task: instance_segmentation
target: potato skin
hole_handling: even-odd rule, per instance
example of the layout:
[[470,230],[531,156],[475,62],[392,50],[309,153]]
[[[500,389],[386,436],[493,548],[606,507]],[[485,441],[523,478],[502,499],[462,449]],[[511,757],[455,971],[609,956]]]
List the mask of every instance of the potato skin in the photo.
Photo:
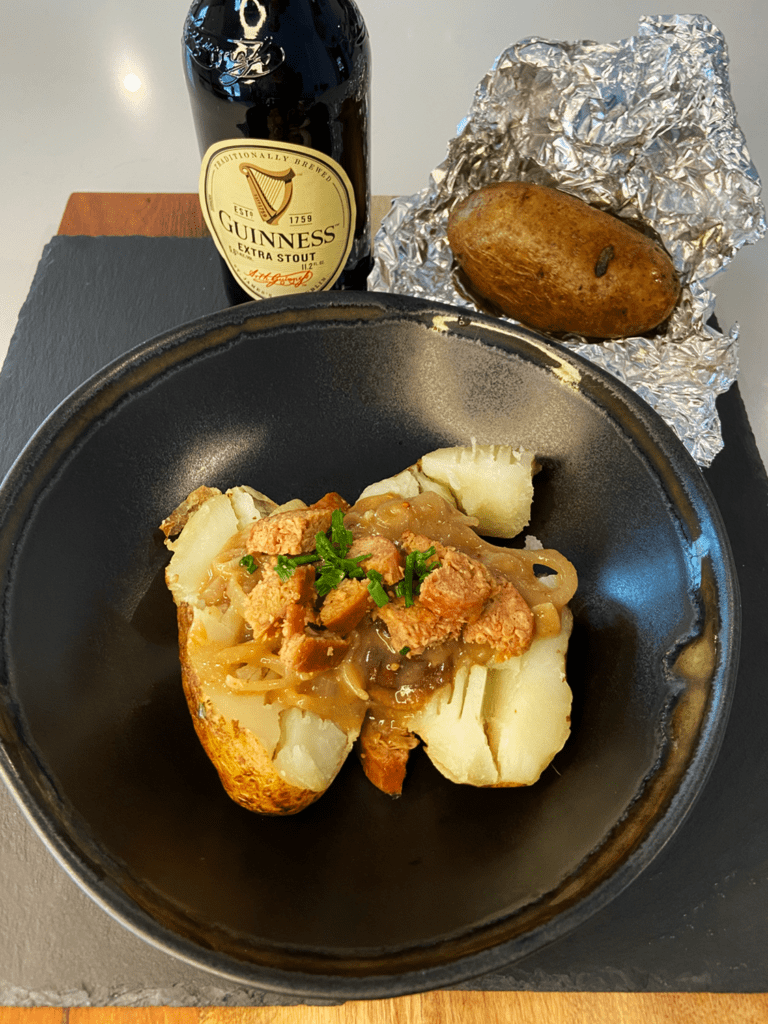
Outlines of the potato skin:
[[560,190],[524,182],[498,182],[476,191],[452,208],[446,233],[456,262],[479,295],[495,304],[503,313],[524,324],[549,333],[573,333],[592,338],[607,339],[641,335],[662,323],[671,313],[680,295],[680,284],[672,262],[661,246],[628,224]]
[[188,651],[188,637],[193,621],[193,610],[189,604],[183,603],[178,606],[177,614],[183,689],[198,739],[218,773],[223,787],[232,800],[251,811],[272,815],[287,815],[297,813],[318,799],[323,793],[294,786],[285,781],[275,770],[267,753],[253,733],[246,729],[240,729],[238,723],[214,712],[210,703],[205,696]]

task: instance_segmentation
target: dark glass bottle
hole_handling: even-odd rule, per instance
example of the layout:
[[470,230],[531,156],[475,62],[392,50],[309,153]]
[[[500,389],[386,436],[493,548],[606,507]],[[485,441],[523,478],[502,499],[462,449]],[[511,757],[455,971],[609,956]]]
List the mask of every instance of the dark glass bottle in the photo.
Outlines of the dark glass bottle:
[[229,274],[225,272],[231,302],[239,302],[266,295],[331,287],[364,290],[371,267],[370,194],[370,46],[365,24],[354,0],[194,0],[184,25],[183,50],[186,79],[203,164],[200,181],[201,205]]

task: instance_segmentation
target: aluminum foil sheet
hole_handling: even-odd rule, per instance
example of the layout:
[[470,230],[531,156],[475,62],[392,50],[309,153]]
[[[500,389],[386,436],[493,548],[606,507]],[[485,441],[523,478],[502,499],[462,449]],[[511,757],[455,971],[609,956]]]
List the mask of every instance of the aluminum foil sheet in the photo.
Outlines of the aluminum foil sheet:
[[573,335],[556,339],[622,380],[648,402],[676,432],[700,466],[708,466],[723,444],[714,399],[734,382],[738,373],[738,325],[712,325],[716,299],[708,284],[744,244],[757,242],[767,230],[760,180],[739,127],[729,85],[727,47],[723,36],[704,15],[651,16],[640,18],[637,35],[616,43],[556,42],[530,37],[504,50],[478,86],[471,109],[449,144],[446,160],[432,172],[429,185],[415,195],[395,199],[376,237],[369,288],[476,308],[454,277],[446,230],[450,207],[474,190],[493,181],[519,179],[555,186],[626,218],[640,219],[655,229],[672,258],[683,284],[682,298],[664,330],[655,336],[596,343]]

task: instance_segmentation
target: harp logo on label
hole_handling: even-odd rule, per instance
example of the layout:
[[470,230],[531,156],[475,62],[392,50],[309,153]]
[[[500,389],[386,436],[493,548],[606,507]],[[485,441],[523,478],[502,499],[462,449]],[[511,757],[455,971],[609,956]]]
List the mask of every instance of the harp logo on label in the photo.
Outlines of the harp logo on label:
[[240,141],[217,144],[206,154],[201,175],[201,206],[217,247],[242,287],[256,298],[302,290],[315,291],[330,288],[343,269],[351,247],[354,229],[355,206],[351,183],[342,168],[329,158],[305,148],[281,143],[244,144]]

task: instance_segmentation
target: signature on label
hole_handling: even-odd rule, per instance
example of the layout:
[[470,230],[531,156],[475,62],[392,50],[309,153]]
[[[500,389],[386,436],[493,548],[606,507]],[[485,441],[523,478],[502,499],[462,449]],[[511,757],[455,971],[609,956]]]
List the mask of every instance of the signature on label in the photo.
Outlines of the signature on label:
[[292,286],[298,289],[308,283],[313,277],[312,269],[308,269],[286,273],[264,271],[256,269],[249,271],[247,276],[256,284],[268,287],[285,287]]

